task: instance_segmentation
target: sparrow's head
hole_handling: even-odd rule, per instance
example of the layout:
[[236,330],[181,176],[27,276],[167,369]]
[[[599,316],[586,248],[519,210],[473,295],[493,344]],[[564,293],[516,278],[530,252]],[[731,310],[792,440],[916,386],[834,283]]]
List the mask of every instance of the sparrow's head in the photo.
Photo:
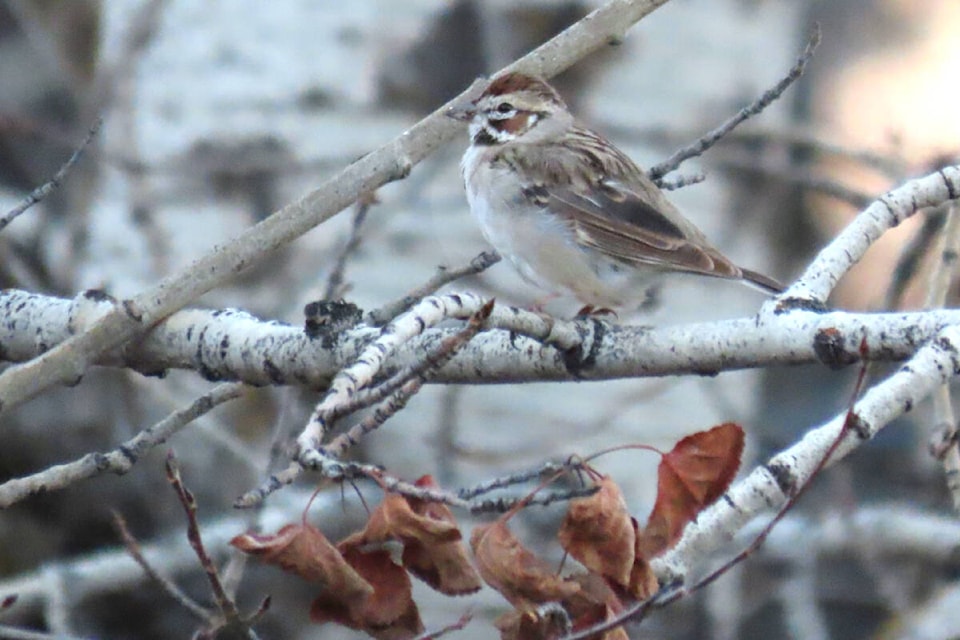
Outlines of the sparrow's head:
[[470,123],[470,135],[473,144],[484,146],[504,144],[510,142],[537,142],[570,125],[571,117],[564,102],[555,89],[539,78],[519,73],[506,73],[494,79],[479,97],[465,105],[451,109],[446,115]]

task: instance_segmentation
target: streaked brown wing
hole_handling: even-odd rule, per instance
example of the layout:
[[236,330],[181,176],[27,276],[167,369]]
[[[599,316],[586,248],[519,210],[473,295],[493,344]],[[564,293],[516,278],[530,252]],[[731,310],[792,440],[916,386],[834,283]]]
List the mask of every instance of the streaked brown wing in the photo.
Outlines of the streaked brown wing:
[[555,214],[566,218],[582,243],[616,259],[632,264],[654,266],[724,277],[740,277],[740,270],[704,241],[698,231],[685,230],[642,197],[630,191],[619,188],[615,183],[605,182],[593,188],[576,190],[568,187],[543,189],[538,200]]

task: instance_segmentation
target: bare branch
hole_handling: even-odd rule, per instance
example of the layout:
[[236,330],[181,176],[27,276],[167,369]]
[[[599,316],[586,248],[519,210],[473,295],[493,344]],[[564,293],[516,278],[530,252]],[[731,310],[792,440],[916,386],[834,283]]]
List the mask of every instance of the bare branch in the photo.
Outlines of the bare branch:
[[367,193],[360,196],[355,204],[353,218],[348,239],[335,261],[327,280],[326,286],[322,298],[326,300],[333,300],[342,297],[344,293],[343,288],[344,273],[348,260],[356,251],[360,245],[362,228],[370,207],[378,201],[375,193]]
[[53,466],[31,475],[12,479],[0,484],[0,509],[8,507],[32,495],[62,489],[81,480],[108,473],[121,475],[127,473],[147,451],[163,443],[189,423],[223,403],[242,396],[246,385],[233,383],[220,385],[195,400],[188,406],[171,414],[108,453],[90,453],[72,462]]
[[[214,619],[201,630],[199,636],[214,638],[221,629],[230,629],[253,640],[258,637],[250,626],[250,618],[244,618],[240,613],[233,599],[224,587],[215,563],[208,553],[201,536],[199,522],[197,518],[197,503],[192,493],[183,483],[178,462],[172,450],[168,454],[166,465],[166,475],[183,507],[187,520],[187,538],[206,575],[220,613],[220,619]],[[252,620],[261,617],[265,601],[260,610],[254,613]]]
[[817,24],[803,52],[786,76],[754,102],[741,110],[734,116],[712,131],[706,134],[694,143],[677,151],[665,161],[648,169],[647,174],[655,181],[659,181],[662,177],[678,168],[685,160],[699,156],[743,122],[761,112],[780,97],[785,90],[801,77],[820,42],[821,34]]
[[44,199],[59,186],[93,140],[103,123],[103,118],[98,118],[88,131],[85,137],[66,161],[49,181],[33,190],[26,198],[0,218],[0,232],[15,219],[30,208]]
[[382,326],[426,297],[433,294],[444,285],[464,277],[477,274],[487,269],[500,261],[501,257],[495,250],[481,252],[466,265],[452,269],[444,267],[439,267],[436,274],[428,281],[400,298],[368,313],[365,321],[374,326]]
[[[350,447],[354,446],[366,434],[377,429],[391,417],[404,408],[411,397],[417,393],[428,379],[482,330],[493,308],[492,299],[471,316],[467,326],[445,340],[419,364],[397,374],[370,392],[362,394],[363,378],[348,371],[337,377],[347,385],[338,395],[335,385],[337,378],[331,385],[331,390],[314,412],[310,424],[330,425],[341,416],[366,405],[367,400],[377,401],[386,398],[374,411],[319,451],[313,450],[313,467],[328,477],[339,479],[344,475],[343,464],[336,460]],[[301,451],[293,464],[279,474],[273,474],[260,486],[237,500],[235,506],[246,508],[256,505],[272,492],[294,481],[305,467],[302,460],[309,451]],[[357,364],[365,369],[370,363],[361,355]],[[358,403],[357,396],[363,396]]]
[[114,510],[113,515],[114,525],[130,555],[143,570],[146,575],[175,601],[194,615],[199,620],[205,623],[213,623],[213,618],[207,610],[198,604],[184,592],[170,579],[160,574],[156,568],[144,557],[140,544],[129,530],[127,524],[122,515]]
[[[438,348],[426,356],[420,365],[400,372],[379,386],[371,390],[378,392],[367,394],[369,398],[374,399],[390,396],[385,403],[377,408],[368,416],[324,447],[324,453],[337,459],[351,447],[359,443],[360,438],[377,428],[398,411],[404,407],[409,399],[418,392],[425,382],[482,330],[493,309],[493,299],[471,316],[466,326],[457,333],[441,342]],[[362,388],[358,393],[354,393],[346,404],[332,408],[330,416],[344,415],[355,408],[357,396],[361,396],[361,406],[366,401]]]
[[[952,498],[954,509],[960,511],[960,447],[957,442],[958,436],[957,422],[954,412],[949,384],[942,384],[933,395],[933,407],[935,423],[939,428],[935,437],[939,446],[933,447],[936,458],[942,463],[948,489]],[[946,214],[946,221],[942,231],[937,258],[931,274],[924,307],[928,309],[944,307],[949,290],[955,278],[957,261],[960,254],[960,209],[955,203],[951,203]]]

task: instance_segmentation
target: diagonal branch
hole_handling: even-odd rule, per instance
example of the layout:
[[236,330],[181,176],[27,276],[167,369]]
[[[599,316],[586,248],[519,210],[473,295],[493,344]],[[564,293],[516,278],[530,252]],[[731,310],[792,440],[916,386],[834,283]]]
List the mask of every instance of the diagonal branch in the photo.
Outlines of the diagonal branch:
[[[458,96],[383,146],[355,162],[314,190],[242,233],[224,246],[216,248],[188,267],[115,307],[86,331],[71,338],[40,357],[0,374],[0,412],[8,411],[56,384],[76,381],[100,354],[140,336],[151,327],[205,293],[225,283],[237,273],[335,215],[356,200],[359,195],[406,176],[413,166],[457,134],[461,127],[443,114],[464,96]],[[507,69],[532,72],[551,78],[593,52],[622,39],[627,29],[668,0],[612,0],[513,64]]]

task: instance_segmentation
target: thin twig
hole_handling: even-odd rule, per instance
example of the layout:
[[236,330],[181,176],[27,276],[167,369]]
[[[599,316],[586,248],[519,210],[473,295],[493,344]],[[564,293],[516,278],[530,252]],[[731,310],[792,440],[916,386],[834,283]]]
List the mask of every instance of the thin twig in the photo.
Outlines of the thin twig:
[[86,135],[70,156],[49,181],[41,185],[35,189],[17,205],[0,218],[0,232],[15,219],[33,206],[41,201],[61,185],[67,175],[97,134],[103,123],[102,117],[98,117],[88,131]]
[[467,612],[460,617],[456,622],[445,626],[435,631],[428,631],[416,637],[414,640],[435,640],[449,633],[464,629],[473,617],[473,613]]
[[119,512],[113,511],[113,518],[114,525],[124,544],[129,554],[143,570],[145,574],[175,601],[189,611],[202,622],[210,624],[213,620],[213,616],[203,607],[197,603],[171,580],[158,572],[147,560],[143,554],[139,543],[129,530],[126,521]]
[[453,318],[468,318],[481,310],[486,316],[493,310],[488,301],[472,294],[453,294],[444,296],[433,296],[425,299],[408,312],[397,318],[381,330],[379,336],[363,348],[350,365],[340,370],[330,383],[326,394],[316,407],[297,439],[297,460],[307,468],[322,468],[329,458],[320,448],[333,424],[332,420],[338,407],[348,402],[357,391],[370,385],[381,372],[385,361],[402,345],[421,335],[426,330],[445,320]]
[[647,173],[652,180],[658,181],[667,174],[677,169],[684,161],[700,155],[744,121],[762,112],[765,108],[778,99],[787,88],[800,78],[819,44],[821,36],[819,25],[816,25],[803,52],[786,76],[754,102],[741,110],[734,116],[720,126],[706,134],[694,143],[677,151],[667,160],[648,169]]
[[220,385],[193,401],[190,405],[172,413],[160,421],[144,430],[112,451],[105,453],[90,453],[72,462],[53,466],[34,474],[9,480],[0,485],[0,508],[5,508],[31,495],[61,489],[81,480],[108,473],[121,475],[129,471],[147,451],[164,442],[195,419],[223,403],[243,395],[246,386],[240,383],[228,383]]
[[[736,146],[758,152],[771,147],[783,149],[789,153],[796,151],[805,152],[810,160],[831,157],[849,161],[871,170],[894,182],[902,182],[908,178],[910,169],[908,162],[892,151],[885,153],[869,149],[863,149],[844,146],[808,127],[794,123],[782,123],[768,127],[755,122],[730,132],[721,142],[728,147]],[[611,137],[663,147],[681,144],[695,134],[681,131],[674,125],[629,126],[610,122],[601,122],[602,130]]]
[[470,488],[461,489],[458,493],[459,498],[470,500],[485,493],[538,479],[555,475],[562,470],[572,471],[580,468],[579,462],[575,463],[571,461],[568,465],[554,462],[548,462],[536,469],[528,470],[502,477],[489,480]]
[[500,261],[501,257],[495,250],[481,252],[467,264],[457,268],[438,267],[436,274],[422,285],[410,291],[402,297],[368,313],[364,321],[373,326],[382,326],[426,297],[434,293],[443,286],[460,278],[477,274],[487,269]]
[[706,173],[699,172],[694,174],[679,176],[670,180],[663,178],[659,179],[658,186],[665,191],[671,191],[680,189],[691,185],[700,183],[706,181]]
[[903,297],[912,280],[920,270],[924,257],[928,255],[935,241],[939,237],[945,223],[946,217],[942,210],[935,210],[924,216],[920,228],[901,251],[885,296],[884,309],[895,310],[901,308]]
[[251,627],[251,622],[261,617],[269,603],[266,599],[252,616],[245,617],[241,615],[234,601],[224,587],[215,563],[208,553],[202,540],[197,515],[197,503],[192,493],[183,483],[178,462],[172,450],[168,454],[166,465],[167,480],[173,488],[182,505],[187,518],[187,538],[206,575],[222,619],[216,619],[198,632],[197,637],[204,638],[215,638],[221,629],[230,629],[253,640],[257,639],[257,635]]
[[901,182],[908,177],[909,163],[894,152],[884,153],[875,150],[852,148],[841,145],[831,138],[797,125],[779,125],[774,128],[768,128],[761,125],[754,125],[734,132],[724,142],[733,142],[752,147],[773,143],[786,146],[788,150],[808,151],[814,158],[832,157],[848,160],[875,171],[893,182]]
[[234,602],[229,597],[223,588],[216,565],[205,549],[200,532],[197,516],[198,505],[193,495],[183,483],[177,459],[172,450],[168,454],[166,465],[167,480],[173,488],[183,507],[187,520],[187,537],[207,576],[218,607],[227,619],[239,619],[239,613]]
[[322,299],[327,300],[333,300],[343,296],[343,283],[346,266],[349,259],[357,250],[361,242],[361,231],[368,213],[372,205],[378,203],[376,192],[368,192],[360,196],[355,204],[353,216],[349,238],[335,261],[325,287]]
[[541,506],[547,506],[559,502],[566,502],[575,499],[589,497],[597,493],[599,486],[593,485],[564,491],[542,492],[532,496],[519,496],[472,501],[470,507],[470,512],[475,515],[486,513],[505,513],[513,509],[520,504],[524,507],[536,505]]
[[360,389],[345,402],[332,410],[330,419],[334,420],[360,409],[369,406],[386,398],[415,379],[419,380],[421,385],[429,380],[471,340],[481,331],[493,308],[493,299],[488,304],[472,315],[463,329],[441,341],[440,345],[430,352],[420,361],[399,371],[377,386],[370,389]]
[[379,466],[368,464],[352,462],[334,463],[339,465],[340,477],[336,480],[345,481],[351,481],[363,478],[372,479],[385,491],[428,502],[436,502],[460,509],[469,510],[471,505],[451,492],[435,488],[419,486],[388,474]]
[[[960,511],[960,445],[958,445],[958,431],[949,384],[942,384],[933,396],[934,423],[940,427],[935,435],[935,445],[931,448],[935,456],[941,463],[955,510]],[[939,246],[940,250],[929,281],[925,305],[926,310],[944,307],[956,273],[957,260],[960,255],[960,207],[955,203],[951,203],[948,208]]]
[[955,201],[946,206],[945,219],[940,236],[939,251],[930,275],[924,307],[929,310],[941,308],[945,305],[956,271],[957,263],[960,258],[960,209]]
[[847,203],[858,209],[862,209],[866,207],[876,199],[876,195],[855,189],[832,179],[819,176],[815,172],[803,167],[785,166],[777,166],[767,162],[759,163],[754,160],[746,160],[731,158],[722,158],[716,163],[721,169],[739,171],[780,181],[789,185],[795,185],[809,191],[814,191]]

